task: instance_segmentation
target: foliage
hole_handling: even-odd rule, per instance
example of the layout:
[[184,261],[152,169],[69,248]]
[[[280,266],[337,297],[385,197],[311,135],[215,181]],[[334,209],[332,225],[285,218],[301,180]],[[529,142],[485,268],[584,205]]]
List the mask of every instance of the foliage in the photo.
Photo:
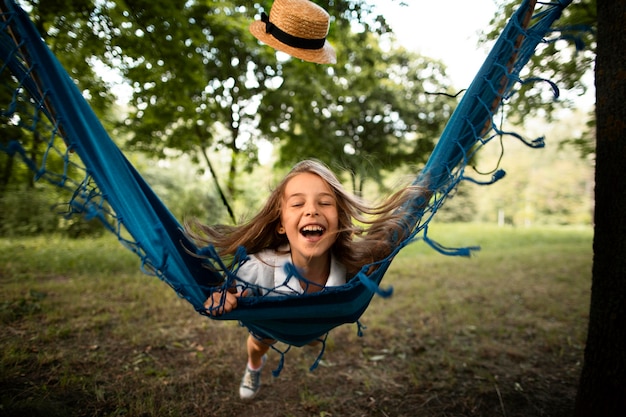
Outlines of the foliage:
[[15,190],[3,193],[0,199],[0,231],[3,236],[16,236],[33,235],[53,232],[58,226],[59,216],[50,209],[50,203],[49,194],[42,190],[30,189],[25,190]]
[[[94,75],[93,68],[83,71],[84,62],[100,62],[125,76],[133,91],[125,122],[112,132],[122,146],[146,151],[164,160],[139,168],[177,217],[196,216],[208,221],[228,221],[218,194],[221,180],[227,184],[227,197],[238,213],[248,212],[265,198],[264,191],[273,183],[270,179],[301,158],[314,157],[324,160],[339,172],[347,172],[354,191],[376,196],[379,192],[365,186],[368,179],[382,187],[391,170],[415,173],[430,152],[442,126],[454,109],[454,101],[436,93],[450,92],[443,64],[398,48],[382,17],[373,15],[366,2],[330,2],[324,5],[333,15],[329,40],[338,51],[338,66],[317,65],[286,57],[259,43],[248,33],[247,26],[263,6],[269,11],[270,1],[249,8],[225,1],[207,2],[121,2],[92,3],[88,2],[57,2],[43,12],[33,1],[32,15],[91,102],[104,103],[112,97],[98,95],[100,73]],[[532,193],[537,211],[532,214],[531,222],[588,223],[588,210],[583,214],[571,208],[584,207],[588,196],[580,191],[585,182],[569,187],[576,175],[561,178],[551,197],[540,197],[550,182]],[[442,221],[495,220],[479,210],[485,200],[482,190],[465,185],[438,215]],[[506,196],[507,222],[527,221],[518,194],[531,183],[517,181],[514,187],[505,179]],[[32,183],[32,174],[11,159],[2,159],[2,185]],[[258,145],[267,139],[279,147],[278,167],[258,166]],[[34,135],[23,140],[32,156],[39,153],[44,139]],[[184,161],[183,171],[173,172],[174,158]],[[3,139],[26,133],[3,130]],[[566,203],[554,198],[566,189]],[[110,110],[104,122],[117,116]]]
[[60,192],[53,187],[48,186],[42,187],[38,186],[29,188],[9,188],[0,195],[0,234],[4,236],[32,236],[46,234],[58,233],[74,238],[88,236],[95,236],[103,234],[104,228],[96,221],[86,221],[81,217],[64,218],[63,214],[67,213],[67,206],[58,202],[70,200],[67,193]]
[[[283,82],[264,96],[259,111],[262,130],[270,132],[281,145],[279,163],[283,166],[289,166],[303,157],[316,157],[336,168],[346,169],[352,174],[353,191],[361,194],[365,180],[381,181],[384,170],[392,171],[406,164],[418,165],[426,160],[454,105],[448,97],[428,94],[432,92],[448,92],[444,68],[441,64],[398,48],[382,49],[372,33],[364,32],[350,35],[344,34],[337,43],[339,65],[329,68],[319,66],[311,69],[309,64],[292,60],[285,62],[280,66]],[[341,28],[335,26],[335,33],[341,35]]]
[[[549,40],[562,39],[558,41],[551,41],[540,45],[522,74],[522,78],[536,78],[549,80],[555,83],[560,90],[569,92],[557,101],[547,100],[542,91],[547,90],[544,83],[530,83],[522,85],[507,106],[507,112],[522,121],[527,117],[540,114],[550,118],[557,114],[557,109],[577,107],[576,97],[584,94],[593,87],[593,70],[595,58],[597,25],[596,0],[580,0],[572,2],[563,12],[563,16],[555,23],[555,30]],[[495,41],[503,28],[507,19],[518,5],[519,0],[500,0],[495,14],[490,23],[490,27],[481,34],[481,42]],[[568,138],[568,143],[573,144],[580,152],[583,157],[593,153],[595,140],[595,124],[592,120],[588,130],[578,136]],[[593,120],[593,113],[589,116]]]
[[110,85],[97,74],[92,58],[104,54],[104,46],[100,40],[103,34],[99,14],[101,2],[95,2],[91,0],[55,0],[51,1],[33,0],[17,0],[28,11],[39,33],[70,75],[78,81],[81,89],[88,98],[91,106],[105,125],[112,127],[109,122],[110,108],[115,98],[111,91]]
[[453,222],[458,223],[475,221],[478,218],[477,213],[477,196],[478,192],[472,187],[466,186],[469,184],[463,184],[452,193],[446,197],[446,203],[437,212],[436,222],[449,223]]
[[[248,26],[261,10],[269,11],[272,1],[247,6],[234,1],[115,1],[94,3],[78,0],[55,3],[51,9],[41,10],[38,1],[31,2],[31,13],[39,28],[88,97],[99,108],[111,103],[101,78],[115,72],[128,83],[132,91],[128,105],[128,116],[113,132],[114,136],[129,136],[126,146],[162,157],[171,157],[186,153],[215,173],[215,165],[229,164],[224,181],[228,196],[236,201],[241,195],[241,186],[236,180],[241,173],[258,164],[258,142],[268,140],[279,145],[283,165],[314,154],[332,165],[349,168],[356,175],[354,189],[360,190],[366,178],[379,179],[383,170],[394,168],[404,163],[419,163],[426,157],[449,112],[450,103],[427,96],[425,91],[445,92],[445,76],[442,65],[397,49],[381,50],[381,45],[390,30],[383,17],[374,13],[372,5],[363,0],[347,0],[319,3],[333,16],[329,40],[338,50],[340,61],[336,67],[319,66],[294,60],[278,61],[274,50],[257,42],[248,31]],[[214,154],[228,150],[228,160],[214,161]],[[322,111],[331,113],[330,126]],[[298,123],[282,124],[296,116]],[[310,138],[316,139],[316,146],[308,142]]]
[[[345,169],[350,173],[354,193],[363,193],[365,180],[371,180],[381,183],[384,171],[393,171],[405,165],[417,166],[426,160],[454,105],[445,97],[428,94],[432,92],[449,92],[443,64],[399,48],[394,42],[393,34],[387,33],[384,20],[365,23],[359,28],[346,19],[334,22],[330,39],[338,54],[338,65],[328,68],[316,68],[313,76],[306,63],[290,60],[279,67],[284,73],[284,82],[277,88],[265,95],[260,109],[262,130],[271,132],[282,142],[279,163],[284,166],[292,165],[300,156],[318,157],[337,169]],[[297,74],[308,74],[306,78]]]
[[209,224],[222,223],[228,222],[228,214],[225,207],[220,200],[217,192],[201,170],[189,162],[190,158],[183,156],[174,160],[168,160],[154,161],[139,154],[131,153],[134,157],[133,163],[141,172],[143,177],[175,217],[182,220],[188,217],[195,217]]
[[252,166],[256,161],[256,144],[252,141],[241,141],[240,132],[247,118],[255,118],[250,109],[265,77],[263,69],[267,51],[250,47],[254,42],[252,35],[247,32],[247,26],[252,18],[252,10],[235,2],[223,1],[199,3],[179,2],[147,2],[127,8],[121,4],[109,10],[110,25],[117,30],[108,42],[110,50],[106,57],[108,65],[122,72],[134,88],[130,104],[131,111],[124,126],[133,134],[129,144],[135,149],[148,150],[162,157],[166,149],[176,149],[194,156],[196,161],[203,159],[206,151],[231,150],[231,173],[226,186],[236,198],[235,182],[239,161]]
[[[591,224],[593,216],[593,176],[594,166],[591,160],[579,158],[573,149],[561,145],[561,141],[571,132],[582,130],[582,118],[574,114],[551,125],[540,125],[536,119],[528,119],[535,131],[546,136],[544,149],[531,149],[513,137],[506,136],[481,150],[481,160],[476,164],[478,172],[488,171],[495,168],[494,163],[498,161],[498,167],[506,170],[506,176],[495,184],[485,187],[478,187],[462,183],[461,187],[469,186],[473,189],[477,206],[477,216],[473,221],[499,222],[521,226],[532,224]],[[532,128],[525,132],[532,139]]]
[[34,182],[33,174],[26,164],[23,164],[21,159],[15,155],[11,155],[3,150],[8,147],[11,140],[16,140],[20,142],[29,156],[33,158],[34,161],[38,161],[45,144],[41,136],[37,132],[30,133],[16,126],[2,125],[0,129],[1,134],[0,139],[1,152],[0,150],[0,196],[9,188],[17,186],[26,187],[32,187]]

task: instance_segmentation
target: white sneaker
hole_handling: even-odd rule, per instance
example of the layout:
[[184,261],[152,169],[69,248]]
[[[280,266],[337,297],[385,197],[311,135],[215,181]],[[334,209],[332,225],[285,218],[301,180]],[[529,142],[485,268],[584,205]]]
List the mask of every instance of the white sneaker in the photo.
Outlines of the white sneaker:
[[257,394],[260,389],[261,383],[260,379],[262,370],[265,364],[267,356],[265,354],[262,359],[262,364],[260,368],[256,370],[251,370],[247,364],[246,367],[239,390],[240,398],[244,400],[250,400],[254,398]]

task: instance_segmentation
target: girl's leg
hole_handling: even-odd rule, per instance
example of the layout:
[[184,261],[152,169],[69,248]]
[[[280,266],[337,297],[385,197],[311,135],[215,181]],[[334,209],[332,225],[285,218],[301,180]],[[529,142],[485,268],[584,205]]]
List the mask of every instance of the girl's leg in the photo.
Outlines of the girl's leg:
[[275,343],[275,341],[271,339],[266,339],[260,340],[255,337],[251,335],[248,335],[247,344],[248,362],[248,366],[252,369],[259,369],[263,364],[263,357],[269,349],[271,344]]

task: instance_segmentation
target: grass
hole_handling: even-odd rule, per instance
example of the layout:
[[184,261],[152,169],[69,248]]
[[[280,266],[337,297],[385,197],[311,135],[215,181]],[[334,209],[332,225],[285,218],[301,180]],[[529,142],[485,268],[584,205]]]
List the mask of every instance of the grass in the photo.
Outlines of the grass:
[[[482,249],[470,258],[445,257],[418,241],[401,252],[386,275],[382,285],[394,286],[394,296],[388,299],[375,297],[361,320],[368,328],[360,339],[355,325],[345,325],[331,332],[322,364],[314,373],[307,370],[319,353],[315,347],[292,349],[286,356],[285,368],[278,379],[264,372],[264,387],[256,400],[246,404],[237,398],[237,389],[245,358],[245,331],[233,322],[212,321],[197,314],[165,284],[140,272],[138,259],[110,237],[87,240],[66,240],[56,237],[14,239],[0,238],[0,415],[7,416],[361,416],[565,416],[571,414],[585,343],[592,259],[592,229],[551,227],[520,229],[475,225],[433,225],[428,236],[447,246],[480,245]],[[270,354],[268,369],[277,366],[278,355]]]

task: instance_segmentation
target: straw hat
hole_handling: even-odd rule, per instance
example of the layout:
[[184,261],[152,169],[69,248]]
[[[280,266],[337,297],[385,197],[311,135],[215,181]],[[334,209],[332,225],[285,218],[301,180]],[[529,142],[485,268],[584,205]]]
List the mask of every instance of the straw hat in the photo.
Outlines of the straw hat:
[[306,61],[325,64],[336,63],[336,55],[334,49],[326,40],[329,28],[330,16],[324,9],[308,0],[275,0],[270,10],[269,18],[265,13],[262,13],[261,20],[252,22],[249,29],[254,36],[264,43],[278,50]]

